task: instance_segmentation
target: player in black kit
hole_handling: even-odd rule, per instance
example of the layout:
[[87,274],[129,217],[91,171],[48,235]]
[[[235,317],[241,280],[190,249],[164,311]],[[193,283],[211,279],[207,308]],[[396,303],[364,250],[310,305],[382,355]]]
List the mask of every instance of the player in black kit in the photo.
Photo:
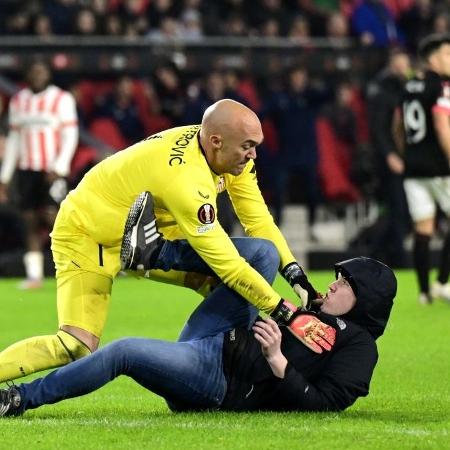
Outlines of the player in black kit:
[[430,304],[433,298],[441,298],[450,302],[450,286],[448,282],[450,269],[450,231],[445,238],[437,279],[430,288],[429,283],[430,258],[429,251],[429,243],[434,232],[437,204],[447,217],[450,218],[450,34],[433,34],[423,39],[419,46],[419,56],[425,64],[425,71],[406,83],[401,105],[403,127],[402,134],[404,139],[397,139],[403,147],[405,162],[405,188],[410,212],[414,225],[414,263],[420,288],[419,303]]

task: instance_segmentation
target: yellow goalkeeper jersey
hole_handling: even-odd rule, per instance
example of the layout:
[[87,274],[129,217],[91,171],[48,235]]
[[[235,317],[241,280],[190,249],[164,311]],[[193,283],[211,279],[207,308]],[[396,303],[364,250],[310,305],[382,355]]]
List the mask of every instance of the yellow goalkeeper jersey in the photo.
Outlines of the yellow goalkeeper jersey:
[[[254,270],[238,253],[232,242],[217,220],[216,198],[218,193],[227,190],[238,217],[248,236],[268,239],[273,242],[279,251],[282,267],[295,260],[285,240],[269,212],[257,184],[254,162],[249,161],[243,172],[237,177],[229,174],[217,175],[210,169],[200,145],[198,137],[200,124],[175,128],[156,134],[102,161],[88,172],[77,187],[71,191],[60,207],[62,211],[77,226],[77,231],[87,235],[106,249],[120,247],[126,218],[130,207],[137,195],[147,190],[153,195],[158,229],[168,239],[185,238],[201,257],[226,284],[263,311],[270,312],[281,298],[258,272]],[[117,264],[111,276],[116,275],[120,265],[118,257]]]

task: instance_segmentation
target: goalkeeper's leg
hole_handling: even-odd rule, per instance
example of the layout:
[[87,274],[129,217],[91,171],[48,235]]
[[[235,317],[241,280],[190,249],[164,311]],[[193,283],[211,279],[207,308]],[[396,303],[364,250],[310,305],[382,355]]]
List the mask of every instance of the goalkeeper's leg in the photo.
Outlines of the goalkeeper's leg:
[[57,297],[59,330],[55,335],[37,336],[23,340],[9,347],[0,353],[0,382],[14,379],[43,370],[61,366],[87,355],[96,349],[104,326],[108,309],[112,282],[110,278],[93,273],[80,271],[78,274],[70,276],[63,274],[58,277]]
[[59,330],[55,335],[38,336],[22,340],[12,345],[0,353],[0,382],[11,380],[43,370],[61,366],[91,353],[89,348],[82,342],[70,334],[63,330]]

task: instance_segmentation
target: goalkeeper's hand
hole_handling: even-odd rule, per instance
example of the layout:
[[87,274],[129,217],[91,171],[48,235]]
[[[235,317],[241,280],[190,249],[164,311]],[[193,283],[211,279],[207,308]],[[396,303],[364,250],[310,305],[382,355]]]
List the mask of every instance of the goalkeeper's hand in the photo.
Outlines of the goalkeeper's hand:
[[305,273],[298,263],[294,262],[289,264],[282,269],[281,274],[292,287],[295,292],[300,298],[302,302],[302,310],[309,310],[313,304],[314,300],[321,299],[322,295],[316,291],[307,278]]
[[336,330],[332,327],[320,321],[318,318],[311,314],[298,314],[293,318],[288,326],[289,331],[306,346],[314,352],[320,354],[324,351],[329,351],[333,348],[335,341]]
[[330,326],[320,321],[317,317],[312,314],[303,314],[298,308],[282,298],[270,315],[273,320],[279,325],[288,327],[289,331],[306,346],[316,353],[322,353],[323,350],[330,351],[334,344],[335,340],[335,330]]

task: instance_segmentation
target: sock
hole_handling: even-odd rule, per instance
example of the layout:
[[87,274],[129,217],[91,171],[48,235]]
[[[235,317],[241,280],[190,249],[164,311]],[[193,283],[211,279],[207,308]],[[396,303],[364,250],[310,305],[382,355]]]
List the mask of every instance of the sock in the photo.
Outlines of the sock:
[[439,270],[438,276],[437,280],[442,284],[446,284],[448,282],[450,273],[450,230],[445,238],[443,247],[441,252]]
[[80,341],[65,331],[59,330],[56,335],[39,336],[26,339],[18,342],[10,346],[0,353],[0,382],[12,380],[43,370],[58,367],[66,364],[83,356],[90,354],[90,350]]
[[430,236],[418,233],[415,233],[414,240],[413,257],[414,261],[414,265],[416,272],[419,284],[420,292],[428,294],[429,292],[429,282],[430,260],[429,250]]
[[44,260],[43,253],[39,251],[31,251],[25,253],[23,258],[25,269],[27,279],[34,280],[42,280],[44,272]]

